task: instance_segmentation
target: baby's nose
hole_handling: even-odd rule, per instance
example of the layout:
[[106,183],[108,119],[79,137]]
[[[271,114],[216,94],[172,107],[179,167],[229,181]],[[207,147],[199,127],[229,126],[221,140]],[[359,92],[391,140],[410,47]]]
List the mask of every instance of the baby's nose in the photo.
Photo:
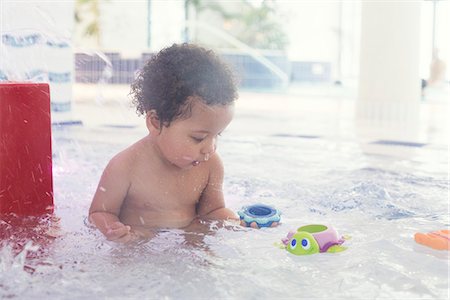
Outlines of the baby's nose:
[[209,143],[203,148],[202,149],[202,154],[209,157],[210,155],[214,153],[216,149],[216,145],[215,140],[210,143]]

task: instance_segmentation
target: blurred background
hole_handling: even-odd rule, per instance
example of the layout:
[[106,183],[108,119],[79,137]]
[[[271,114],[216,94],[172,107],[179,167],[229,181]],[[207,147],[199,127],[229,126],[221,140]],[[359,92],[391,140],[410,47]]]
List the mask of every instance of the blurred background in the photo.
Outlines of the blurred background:
[[[271,88],[282,87],[284,77],[261,67],[265,63],[258,60],[259,56],[254,54],[255,51],[278,68],[287,76],[288,84],[305,82],[314,83],[354,83],[358,76],[361,27],[361,1],[304,1],[300,0],[236,1],[192,0],[152,1],[78,0],[75,7],[74,42],[76,58],[77,81],[95,81],[91,74],[81,74],[88,71],[82,60],[82,52],[91,49],[102,50],[113,63],[114,73],[109,81],[117,83],[128,83],[133,76],[128,80],[125,73],[133,72],[148,55],[175,42],[192,42],[218,49],[242,72],[242,86],[247,88]],[[430,65],[433,59],[433,49],[438,50],[443,60],[447,62],[449,50],[449,2],[438,1],[402,1],[420,4],[420,19],[415,20],[420,26],[420,54],[419,61],[421,78],[428,79],[430,75]],[[394,5],[396,1],[383,1],[385,6]],[[400,23],[403,16],[398,14],[396,21]],[[379,15],[379,23],[383,22],[383,16]],[[448,79],[448,68],[444,74]]]
[[52,94],[52,108],[55,122],[70,120],[74,101],[94,100],[106,102],[114,98],[121,98],[144,62],[156,52],[174,43],[190,42],[203,45],[219,52],[233,67],[239,79],[241,91],[313,96],[341,96],[355,100],[356,114],[365,119],[416,120],[422,101],[448,101],[448,61],[450,50],[449,1],[439,0],[395,1],[357,1],[249,0],[137,0],[131,1],[109,0],[69,0],[54,2],[1,0],[1,32],[2,36],[0,68],[0,80],[21,80],[50,82]]

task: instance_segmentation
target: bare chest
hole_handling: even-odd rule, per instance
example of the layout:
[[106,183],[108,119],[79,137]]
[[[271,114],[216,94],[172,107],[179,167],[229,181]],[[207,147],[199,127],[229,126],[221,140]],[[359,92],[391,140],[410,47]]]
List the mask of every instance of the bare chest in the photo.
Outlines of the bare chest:
[[206,185],[208,180],[208,176],[202,172],[188,172],[175,174],[167,172],[153,172],[144,170],[135,173],[121,211],[122,218],[127,220],[129,224],[141,225],[148,227],[183,227],[188,225],[196,215],[196,206]]
[[154,176],[154,178],[147,177],[147,180],[143,179],[138,179],[132,183],[126,199],[128,203],[144,209],[164,210],[193,205],[197,203],[207,183],[207,179],[197,178],[193,176],[182,178],[175,178]]

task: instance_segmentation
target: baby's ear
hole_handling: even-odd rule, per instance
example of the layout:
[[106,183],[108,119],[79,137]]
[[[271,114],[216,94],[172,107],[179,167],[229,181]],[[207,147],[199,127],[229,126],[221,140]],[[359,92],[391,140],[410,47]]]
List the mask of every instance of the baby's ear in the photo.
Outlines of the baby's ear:
[[156,131],[159,132],[161,128],[161,123],[159,118],[155,110],[151,110],[147,112],[146,117],[146,123],[147,127],[150,132]]

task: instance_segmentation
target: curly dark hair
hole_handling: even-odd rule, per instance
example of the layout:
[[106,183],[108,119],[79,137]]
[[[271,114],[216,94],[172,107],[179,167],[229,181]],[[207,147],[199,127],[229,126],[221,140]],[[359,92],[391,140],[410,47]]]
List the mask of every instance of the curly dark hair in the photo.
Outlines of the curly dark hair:
[[175,44],[162,50],[151,58],[144,66],[131,86],[130,94],[138,114],[142,115],[151,110],[155,110],[161,123],[167,126],[175,119],[185,115],[190,106],[185,102],[189,96],[200,97],[203,102],[208,105],[227,105],[233,103],[237,96],[235,79],[229,67],[212,51],[193,44]]

